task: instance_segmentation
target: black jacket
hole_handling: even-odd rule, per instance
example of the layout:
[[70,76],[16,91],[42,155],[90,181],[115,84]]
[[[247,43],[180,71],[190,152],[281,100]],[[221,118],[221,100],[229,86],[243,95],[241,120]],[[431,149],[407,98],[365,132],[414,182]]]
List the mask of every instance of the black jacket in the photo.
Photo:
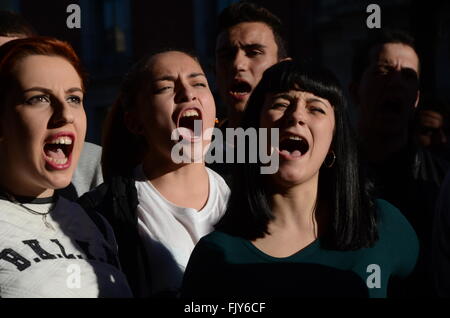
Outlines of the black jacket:
[[362,158],[368,175],[374,183],[376,191],[376,196],[386,200],[398,208],[404,214],[415,230],[420,242],[420,253],[415,272],[404,287],[397,291],[392,292],[394,296],[431,296],[435,293],[432,281],[431,256],[431,243],[433,223],[437,198],[441,184],[449,167],[449,163],[445,160],[432,154],[424,148],[417,146],[410,146],[410,148],[396,154],[381,164],[372,164]]
[[148,267],[144,247],[138,233],[136,209],[138,205],[137,191],[132,178],[128,177],[117,176],[80,197],[77,202],[87,211],[95,211],[100,213],[106,218],[113,228],[118,245],[119,257],[120,263],[135,297],[149,297],[148,292],[142,290],[138,287],[143,285],[141,280],[145,281],[144,285],[150,286],[150,276],[146,275]]

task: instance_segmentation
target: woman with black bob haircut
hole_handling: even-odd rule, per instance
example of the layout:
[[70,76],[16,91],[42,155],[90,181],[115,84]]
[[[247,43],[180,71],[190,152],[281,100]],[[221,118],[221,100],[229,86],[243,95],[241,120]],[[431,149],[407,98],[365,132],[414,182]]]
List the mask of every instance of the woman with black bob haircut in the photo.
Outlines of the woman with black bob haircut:
[[193,251],[184,277],[183,292],[184,297],[213,296],[327,296],[386,297],[388,280],[392,276],[406,277],[414,269],[418,252],[418,243],[414,231],[398,209],[383,200],[374,200],[370,194],[370,184],[366,182],[359,167],[354,136],[351,130],[345,97],[336,78],[330,71],[312,65],[289,61],[284,61],[267,69],[250,99],[241,124],[242,128],[279,129],[279,145],[267,145],[279,155],[279,168],[273,175],[261,174],[262,162],[237,165],[233,177],[233,187],[227,211],[216,227],[216,231],[203,238]]

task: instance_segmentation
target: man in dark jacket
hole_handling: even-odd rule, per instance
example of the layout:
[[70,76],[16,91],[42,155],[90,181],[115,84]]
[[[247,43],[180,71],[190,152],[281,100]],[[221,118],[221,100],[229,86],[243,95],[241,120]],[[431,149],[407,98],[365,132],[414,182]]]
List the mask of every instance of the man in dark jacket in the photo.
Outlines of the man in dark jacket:
[[428,296],[433,295],[432,281],[430,271],[430,259],[431,233],[435,204],[440,186],[449,165],[445,160],[435,157],[416,143],[413,137],[413,123],[414,113],[419,101],[420,92],[419,87],[420,63],[412,37],[401,31],[384,30],[374,34],[358,51],[353,62],[352,82],[350,86],[351,95],[359,111],[358,133],[360,138],[359,147],[364,169],[375,184],[376,194],[399,208],[417,232],[421,245],[421,252],[415,273],[405,289],[394,292],[395,296]]

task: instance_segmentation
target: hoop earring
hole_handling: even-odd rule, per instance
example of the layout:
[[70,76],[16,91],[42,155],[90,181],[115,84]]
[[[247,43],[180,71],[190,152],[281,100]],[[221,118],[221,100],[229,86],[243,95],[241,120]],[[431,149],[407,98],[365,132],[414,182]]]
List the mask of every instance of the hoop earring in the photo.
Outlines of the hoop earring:
[[[330,168],[334,165],[336,158],[335,152],[333,150],[329,153],[328,153],[323,163],[326,168]],[[327,159],[329,159],[329,155],[331,155],[332,156],[331,163],[327,163]]]

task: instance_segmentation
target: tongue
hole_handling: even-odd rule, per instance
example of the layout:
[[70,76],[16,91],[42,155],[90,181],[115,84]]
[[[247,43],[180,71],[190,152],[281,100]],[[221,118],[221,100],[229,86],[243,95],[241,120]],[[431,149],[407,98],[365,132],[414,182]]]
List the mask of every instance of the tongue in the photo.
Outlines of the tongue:
[[55,149],[48,149],[45,151],[47,156],[52,158],[55,159],[63,159],[67,157],[61,148],[57,148]]
[[282,150],[281,153],[292,156],[293,157],[299,157],[301,156],[301,152],[297,150],[293,151],[294,152],[290,152],[287,150]]

